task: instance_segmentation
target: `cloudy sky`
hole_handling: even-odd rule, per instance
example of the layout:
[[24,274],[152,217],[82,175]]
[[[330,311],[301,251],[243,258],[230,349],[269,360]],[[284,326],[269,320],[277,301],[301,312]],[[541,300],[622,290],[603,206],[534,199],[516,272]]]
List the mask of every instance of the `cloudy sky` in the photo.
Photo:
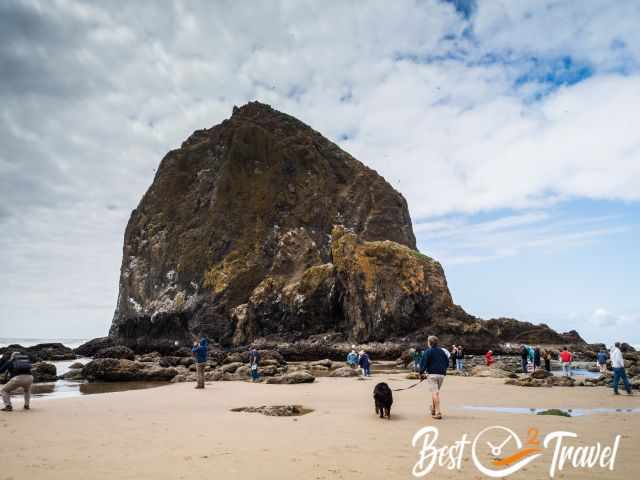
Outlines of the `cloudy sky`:
[[130,213],[150,183],[161,157],[196,129],[211,126],[230,116],[232,107],[257,99],[302,119],[379,172],[408,198],[420,249],[443,262],[455,300],[472,313],[486,318],[504,315],[549,324],[561,330],[576,328],[590,341],[619,338],[640,345],[640,136],[638,128],[640,97],[640,1],[583,0],[399,1],[109,2],[3,0],[0,9],[0,337],[91,337],[106,334],[115,304],[124,229]]

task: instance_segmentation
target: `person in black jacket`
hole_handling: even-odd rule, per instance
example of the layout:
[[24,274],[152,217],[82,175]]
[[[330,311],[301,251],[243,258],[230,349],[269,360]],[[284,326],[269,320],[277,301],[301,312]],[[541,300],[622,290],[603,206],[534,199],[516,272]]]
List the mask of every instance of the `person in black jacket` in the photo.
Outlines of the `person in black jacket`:
[[534,371],[542,366],[541,365],[541,352],[539,347],[534,348],[534,361],[533,363],[534,367]]
[[10,393],[18,388],[22,388],[24,393],[24,410],[30,410],[31,387],[33,383],[33,377],[31,373],[31,363],[27,356],[22,355],[18,352],[13,352],[8,360],[5,361],[0,367],[0,374],[8,371],[10,380],[4,386],[1,391],[2,398],[5,406],[0,410],[8,412],[13,410],[10,397]]
[[522,365],[523,373],[528,373],[528,368],[527,370],[529,354],[526,345],[522,345],[521,354],[521,361]]
[[421,375],[428,374],[427,380],[429,384],[432,394],[431,416],[435,419],[442,419],[440,399],[440,392],[449,363],[447,356],[443,350],[439,346],[439,339],[435,336],[428,337],[428,349],[424,351],[421,361]]

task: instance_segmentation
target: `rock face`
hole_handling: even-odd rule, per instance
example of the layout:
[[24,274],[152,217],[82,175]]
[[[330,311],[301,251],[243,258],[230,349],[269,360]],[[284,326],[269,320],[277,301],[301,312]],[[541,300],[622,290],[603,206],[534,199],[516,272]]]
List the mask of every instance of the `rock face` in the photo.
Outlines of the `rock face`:
[[[474,338],[482,348],[504,338],[503,330],[512,335],[513,327],[481,322],[454,305],[442,267],[437,261],[418,252],[405,199],[377,174],[305,124],[256,101],[234,110],[231,118],[210,129],[196,131],[176,150],[170,151],[162,161],[153,182],[129,220],[125,234],[118,300],[109,338],[138,352],[157,350],[167,352],[191,343],[193,334],[203,334],[223,347],[241,346],[260,338],[295,343],[315,335],[340,334],[343,341],[386,341],[417,332],[450,335],[458,344],[461,338]],[[539,327],[536,339],[547,335],[560,342],[567,341],[547,327]]]

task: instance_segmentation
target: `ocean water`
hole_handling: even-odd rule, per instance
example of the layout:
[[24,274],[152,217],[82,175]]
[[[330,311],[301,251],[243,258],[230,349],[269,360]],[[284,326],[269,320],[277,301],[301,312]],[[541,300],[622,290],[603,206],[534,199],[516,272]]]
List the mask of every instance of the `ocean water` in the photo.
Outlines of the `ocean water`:
[[0,337],[0,348],[5,347],[9,345],[16,344],[26,347],[44,343],[61,343],[70,348],[76,348],[87,341],[89,339],[79,338],[6,338]]

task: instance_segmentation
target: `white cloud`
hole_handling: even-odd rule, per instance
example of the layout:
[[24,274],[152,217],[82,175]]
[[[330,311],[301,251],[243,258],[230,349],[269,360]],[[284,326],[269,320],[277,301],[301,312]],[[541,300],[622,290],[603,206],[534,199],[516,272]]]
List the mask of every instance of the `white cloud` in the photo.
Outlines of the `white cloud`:
[[[591,323],[598,327],[613,328],[619,328],[636,327],[640,325],[640,314],[617,314],[601,307],[594,310],[590,317]],[[625,336],[629,335],[629,332],[623,330],[620,333]]]
[[[447,2],[254,2],[249,9],[244,2],[118,3],[24,1],[1,2],[0,13],[0,224],[5,237],[0,262],[15,269],[1,273],[0,332],[4,332],[15,307],[39,299],[43,310],[28,315],[46,317],[47,305],[66,302],[69,282],[81,282],[85,273],[92,283],[87,304],[113,305],[124,220],[151,181],[160,159],[194,130],[215,124],[230,115],[232,105],[258,99],[296,116],[334,140],[383,175],[407,197],[418,233],[455,242],[459,251],[443,251],[444,256],[464,262],[517,254],[524,248],[542,248],[541,244],[580,242],[625,231],[622,223],[562,229],[548,225],[555,217],[547,212],[548,206],[573,198],[640,200],[640,148],[634,126],[639,109],[640,6],[633,2],[482,2],[468,21]],[[519,80],[554,67],[565,56],[594,74],[578,84]],[[464,215],[505,209],[524,210],[479,225]],[[33,285],[25,275],[34,268],[67,274],[40,277]],[[103,325],[105,312],[101,307],[88,321]],[[472,230],[466,239],[454,232],[461,228]],[[41,258],[29,258],[36,245]],[[94,269],[83,269],[95,259]]]

